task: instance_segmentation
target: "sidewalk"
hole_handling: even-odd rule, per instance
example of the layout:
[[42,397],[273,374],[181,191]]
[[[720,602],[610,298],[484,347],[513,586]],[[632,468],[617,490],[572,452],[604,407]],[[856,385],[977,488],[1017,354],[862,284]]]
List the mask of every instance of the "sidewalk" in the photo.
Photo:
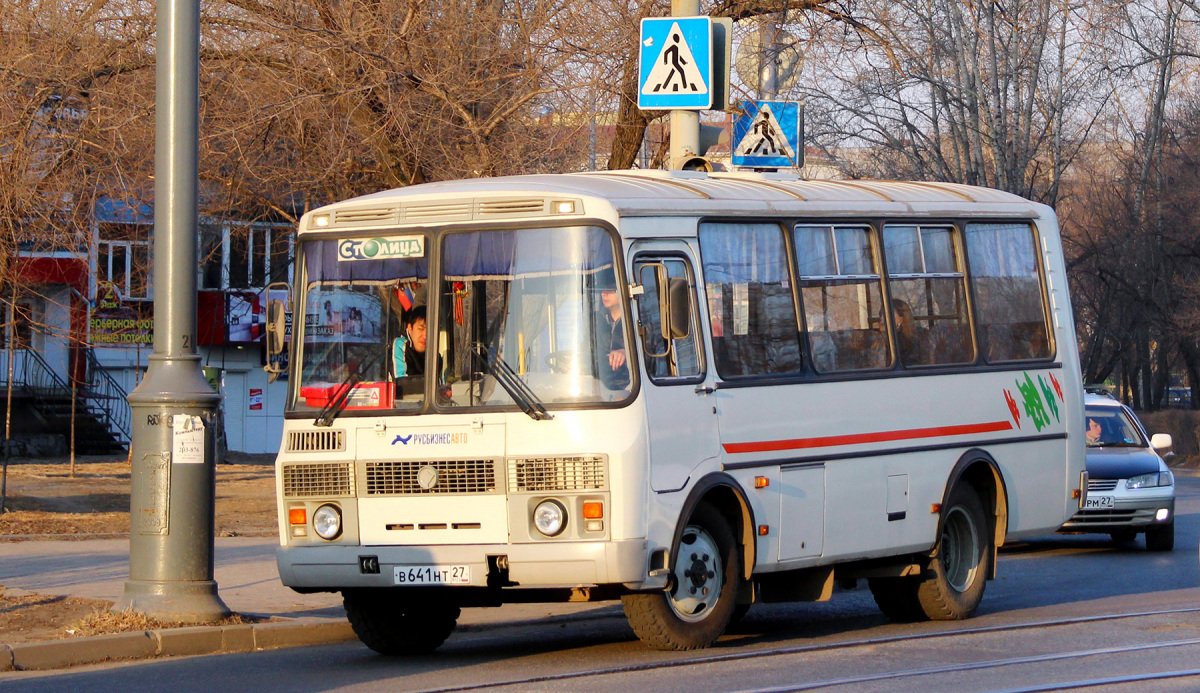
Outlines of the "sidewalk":
[[[118,658],[243,651],[354,640],[342,608],[340,593],[299,594],[282,585],[275,566],[275,537],[216,538],[215,575],[222,601],[234,612],[284,621],[251,625],[198,627],[6,645],[0,632],[0,672],[13,669],[47,669]],[[0,544],[0,584],[11,590],[25,590],[41,594],[116,600],[121,597],[128,574],[128,539],[100,539],[79,541],[31,541]],[[616,608],[610,603],[576,603],[568,604],[513,604],[495,608],[463,608],[459,629],[489,628],[601,610],[608,614]]]

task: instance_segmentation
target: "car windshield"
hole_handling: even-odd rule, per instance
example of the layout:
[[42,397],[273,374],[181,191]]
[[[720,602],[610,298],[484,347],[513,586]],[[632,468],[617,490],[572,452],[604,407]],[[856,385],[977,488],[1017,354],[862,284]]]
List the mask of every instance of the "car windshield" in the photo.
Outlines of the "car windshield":
[[527,410],[526,398],[545,405],[608,402],[626,398],[631,390],[624,294],[617,282],[613,236],[597,227],[490,230],[447,234],[442,240],[442,276],[437,369],[448,385],[446,404],[475,407],[510,406],[515,403]]
[[1098,407],[1088,406],[1086,410],[1086,420],[1085,439],[1088,447],[1146,447],[1147,445],[1137,427],[1124,409],[1119,407]]

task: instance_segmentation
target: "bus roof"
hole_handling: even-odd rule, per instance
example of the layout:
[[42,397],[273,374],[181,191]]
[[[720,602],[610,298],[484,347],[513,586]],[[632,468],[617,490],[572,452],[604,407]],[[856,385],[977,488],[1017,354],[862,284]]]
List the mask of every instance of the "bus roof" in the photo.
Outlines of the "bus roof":
[[[334,213],[322,229],[508,219],[548,214],[549,204],[557,199],[602,199],[620,216],[690,216],[719,214],[880,215],[1002,216],[1032,218],[1050,215],[1049,208],[1012,194],[988,188],[937,182],[803,180],[791,174],[738,173],[714,173],[650,170],[627,170],[598,172],[515,176],[435,182],[374,193],[318,209],[305,216]],[[301,231],[317,229],[302,221]],[[577,214],[590,215],[585,205]]]

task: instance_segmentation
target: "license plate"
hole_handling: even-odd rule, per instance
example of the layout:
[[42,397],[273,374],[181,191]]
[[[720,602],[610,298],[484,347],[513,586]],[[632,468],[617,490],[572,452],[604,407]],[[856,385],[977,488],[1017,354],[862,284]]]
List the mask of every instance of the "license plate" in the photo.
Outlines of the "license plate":
[[1083,509],[1113,509],[1115,506],[1115,498],[1112,496],[1093,496],[1089,494],[1084,502]]
[[441,565],[431,566],[397,565],[394,569],[394,583],[399,585],[470,585],[470,565]]

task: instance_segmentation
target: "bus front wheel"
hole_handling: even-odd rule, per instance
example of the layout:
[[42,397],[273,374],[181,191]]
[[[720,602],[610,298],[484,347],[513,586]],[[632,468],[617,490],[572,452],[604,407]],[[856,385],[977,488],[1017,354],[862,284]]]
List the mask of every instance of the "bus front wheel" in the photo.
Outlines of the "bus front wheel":
[[727,520],[714,507],[701,503],[696,509],[683,531],[675,560],[670,587],[667,591],[627,595],[622,598],[627,620],[639,638],[653,648],[663,650],[689,650],[708,647],[722,634],[730,621],[734,610],[739,576],[739,560],[733,533]]
[[402,598],[381,590],[343,591],[343,603],[353,630],[360,640],[371,649],[383,655],[394,656],[428,654],[441,645],[455,628],[460,612],[458,605],[441,603],[424,603]]

